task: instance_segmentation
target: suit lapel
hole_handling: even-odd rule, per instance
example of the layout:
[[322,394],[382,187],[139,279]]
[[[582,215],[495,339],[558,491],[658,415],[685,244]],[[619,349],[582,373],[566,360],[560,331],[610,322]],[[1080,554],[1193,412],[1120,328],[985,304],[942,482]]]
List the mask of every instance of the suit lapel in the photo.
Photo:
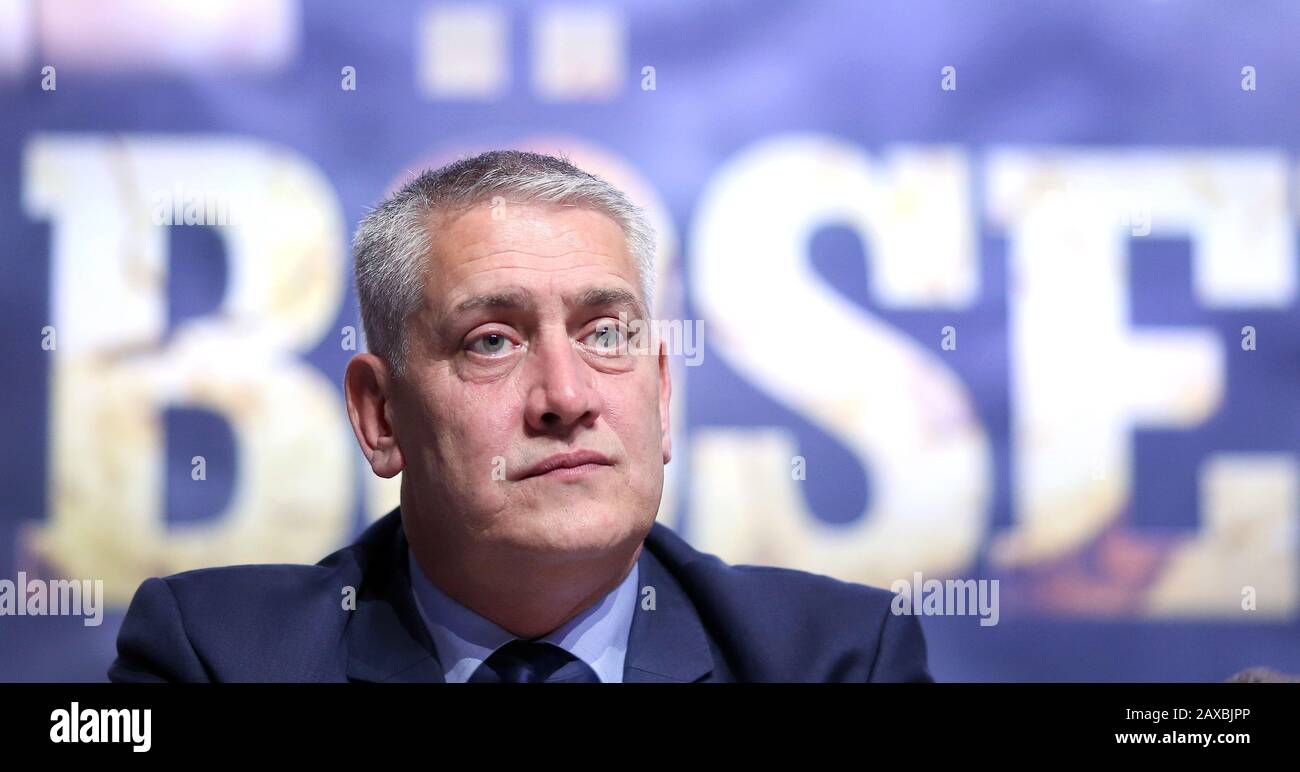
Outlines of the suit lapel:
[[[639,584],[636,609],[630,631],[624,670],[624,683],[669,682],[691,682],[703,680],[712,673],[714,666],[712,648],[694,605],[672,574],[654,553],[651,537],[643,548],[639,561]],[[651,597],[654,601],[653,608],[648,608]]]
[[406,556],[407,544],[400,518],[400,509],[387,516],[393,518],[393,533],[375,541],[374,550],[381,555],[366,568],[358,604],[346,631],[348,654],[347,676],[350,680],[376,682],[445,682],[443,671],[436,657],[434,644],[415,606]]

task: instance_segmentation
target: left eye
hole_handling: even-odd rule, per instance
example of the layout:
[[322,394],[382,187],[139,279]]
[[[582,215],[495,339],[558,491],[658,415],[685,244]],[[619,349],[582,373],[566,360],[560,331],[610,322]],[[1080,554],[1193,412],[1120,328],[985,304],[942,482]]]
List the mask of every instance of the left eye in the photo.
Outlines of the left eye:
[[598,325],[586,338],[587,344],[603,350],[610,351],[619,349],[623,343],[623,333],[617,324],[611,322]]

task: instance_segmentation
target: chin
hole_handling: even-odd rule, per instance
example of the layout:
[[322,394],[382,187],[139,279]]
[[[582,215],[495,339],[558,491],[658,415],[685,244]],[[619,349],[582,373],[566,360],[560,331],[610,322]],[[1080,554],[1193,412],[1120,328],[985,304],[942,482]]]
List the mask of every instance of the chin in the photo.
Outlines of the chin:
[[597,557],[634,549],[648,530],[649,523],[642,523],[643,518],[628,514],[624,509],[588,501],[578,506],[557,507],[528,518],[527,527],[519,528],[513,535],[516,548],[538,555],[545,555],[557,558]]

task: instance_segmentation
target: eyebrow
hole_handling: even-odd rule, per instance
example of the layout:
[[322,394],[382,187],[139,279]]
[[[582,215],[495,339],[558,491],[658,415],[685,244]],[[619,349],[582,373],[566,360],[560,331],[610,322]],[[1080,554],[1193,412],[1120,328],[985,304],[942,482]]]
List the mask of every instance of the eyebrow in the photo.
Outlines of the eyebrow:
[[[519,288],[476,295],[466,299],[455,307],[454,313],[461,314],[482,308],[504,309],[511,310],[529,307],[531,303],[531,294]],[[627,306],[639,313],[644,313],[640,299],[633,293],[625,289],[609,287],[593,287],[578,294],[570,304],[579,307],[602,307]]]
[[455,313],[462,313],[482,308],[516,309],[528,306],[528,294],[520,290],[508,290],[478,295],[468,298],[456,306]]
[[626,306],[638,313],[644,313],[640,299],[633,293],[621,288],[613,288],[596,287],[587,290],[579,295],[575,304],[580,307],[603,307]]

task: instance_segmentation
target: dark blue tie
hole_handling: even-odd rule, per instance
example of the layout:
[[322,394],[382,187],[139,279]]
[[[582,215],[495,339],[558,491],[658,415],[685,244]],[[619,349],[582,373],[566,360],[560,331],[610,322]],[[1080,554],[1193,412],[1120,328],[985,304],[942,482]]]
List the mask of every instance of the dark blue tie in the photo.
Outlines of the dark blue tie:
[[497,649],[474,671],[468,683],[600,683],[600,679],[592,668],[583,661],[557,645],[546,642],[515,639]]

